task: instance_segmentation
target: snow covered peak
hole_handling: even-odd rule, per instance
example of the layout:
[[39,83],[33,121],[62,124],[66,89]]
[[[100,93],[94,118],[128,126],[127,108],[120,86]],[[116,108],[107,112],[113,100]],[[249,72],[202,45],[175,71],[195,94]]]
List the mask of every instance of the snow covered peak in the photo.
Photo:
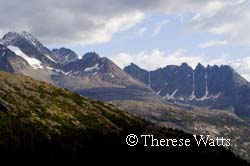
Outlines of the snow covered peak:
[[35,58],[32,58],[28,56],[24,53],[17,47],[13,46],[8,46],[8,50],[9,49],[13,52],[18,56],[22,57],[32,68],[36,70],[37,69],[43,68],[42,63],[42,62]]
[[3,39],[3,43],[6,45],[15,45],[19,42],[24,40],[28,42],[34,46],[35,47],[39,46],[41,44],[34,36],[29,33],[25,31],[20,32],[22,33],[12,32],[8,32],[8,33],[4,35]]
[[18,33],[14,32],[9,32],[3,36],[2,40],[4,44],[8,45],[12,44],[12,42],[16,39],[20,37],[20,35]]
[[3,41],[4,45],[7,46],[13,46],[17,47],[28,56],[31,58],[39,59],[42,63],[51,65],[52,64],[57,63],[56,60],[56,58],[51,51],[47,48],[38,40],[31,34],[25,31],[20,32],[22,33],[12,32],[10,32],[5,35],[4,34]]
[[25,31],[22,31],[21,34],[21,36],[31,43],[35,46],[36,46],[41,43],[31,34]]

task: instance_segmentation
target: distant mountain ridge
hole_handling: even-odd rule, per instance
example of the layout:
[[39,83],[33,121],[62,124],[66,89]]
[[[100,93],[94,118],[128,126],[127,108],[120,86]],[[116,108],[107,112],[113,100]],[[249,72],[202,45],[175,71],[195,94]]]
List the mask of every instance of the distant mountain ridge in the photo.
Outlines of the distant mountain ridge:
[[[208,160],[211,165],[230,163],[236,165],[245,165],[248,163],[241,159],[227,149],[218,146],[212,147],[201,145],[198,147],[192,135],[180,131],[163,128],[146,121],[130,115],[118,109],[113,105],[84,97],[67,90],[59,88],[47,83],[38,81],[20,74],[12,74],[0,71],[0,153],[2,161],[10,163],[15,162],[21,163],[56,162],[56,163],[75,162],[79,161],[84,162],[88,161],[92,162],[97,159],[104,159],[108,162],[114,162],[110,156],[117,158],[122,161],[128,158],[133,158],[141,162],[147,155],[154,163],[159,157],[159,155],[168,159],[168,161],[183,163],[199,164]],[[179,147],[171,146],[164,148],[144,147],[144,141],[141,140],[136,147],[131,147],[126,144],[125,139],[131,133],[138,135],[147,134],[154,134],[154,138],[190,139],[190,146]],[[142,154],[139,158],[136,154]]]
[[194,70],[189,65],[184,63],[180,66],[171,65],[153,71],[149,71],[142,69],[136,65],[132,64],[123,70],[118,67],[114,62],[105,57],[100,57],[96,52],[91,52],[84,54],[80,60],[74,51],[64,48],[50,50],[32,35],[25,31],[20,33],[14,32],[10,32],[3,36],[0,42],[0,69],[7,72],[20,73],[30,76],[36,79],[52,83],[61,87],[69,89],[80,94],[88,96],[97,99],[106,101],[123,100],[130,100],[153,101],[158,102],[171,101],[222,109],[233,109],[238,115],[245,116],[250,116],[250,87],[249,83],[229,66],[209,66],[205,67],[199,63]]
[[52,83],[61,87],[69,89],[81,94],[94,98],[107,101],[119,99],[128,100],[130,99],[143,100],[147,99],[160,101],[160,97],[144,84],[138,81],[122,70],[117,65],[107,58],[101,57],[96,52],[91,52],[84,54],[80,60],[77,54],[71,50],[63,47],[59,49],[54,49],[51,51],[32,35],[24,31],[20,33],[14,32],[10,32],[3,36],[0,45],[0,54],[2,55],[0,67],[1,70],[16,73],[21,73],[37,79]]
[[[89,52],[85,54],[81,58],[73,51],[66,48],[62,48],[50,50],[32,35],[26,32],[19,33],[11,32],[5,35],[0,41],[0,70],[6,71],[12,73],[19,73],[33,78],[37,80],[42,80],[85,96],[104,101],[112,101],[127,107],[130,113],[134,114],[139,110],[141,117],[148,119],[157,119],[151,121],[161,124],[170,121],[174,123],[180,122],[183,126],[183,119],[182,115],[168,109],[157,107],[172,102],[177,105],[182,104],[188,104],[186,108],[197,105],[212,108],[229,109],[234,111],[243,118],[250,116],[250,84],[229,66],[209,66],[205,67],[199,63],[194,70],[185,62],[180,66],[172,65],[152,71],[145,70],[134,64],[132,64],[123,70],[108,58],[99,56],[96,52]],[[189,114],[186,120],[191,120],[190,115],[203,125],[202,128],[206,128],[210,131],[214,129],[211,125],[204,123],[206,122],[193,114]],[[55,90],[51,92],[46,91],[45,89],[39,86],[31,91],[37,91],[52,93],[56,96],[62,92],[70,92],[63,90]],[[49,101],[60,107],[65,108],[63,102],[66,101],[59,96],[53,100]],[[4,85],[0,91],[6,99],[13,99],[6,95],[5,87],[10,85],[4,81],[0,82]],[[44,93],[28,97],[27,101],[32,101],[36,97],[47,99]],[[0,108],[6,110],[14,108],[11,104],[0,103]],[[208,109],[204,114],[209,121],[213,110]],[[7,79],[12,78],[11,83],[15,84],[16,79],[3,72],[2,76],[6,75]],[[24,89],[14,85],[10,90],[19,91],[23,92]],[[35,114],[29,113],[37,120],[35,116],[42,110],[35,109]],[[28,106],[33,109],[42,106],[38,104],[33,107],[36,102]],[[233,126],[230,128],[223,126],[226,130],[238,130]],[[145,110],[142,106],[147,106],[150,102],[154,104]],[[57,124],[52,121],[47,121],[52,126]],[[59,116],[65,116],[60,110]],[[15,99],[23,99],[20,97],[14,96]],[[73,99],[78,102],[79,96]],[[22,102],[16,105],[22,107]],[[231,123],[230,118],[225,121]],[[238,132],[244,132],[249,130],[241,130]],[[164,116],[165,113],[173,116]],[[67,97],[66,103],[69,99],[71,95]],[[186,109],[181,113],[186,114]],[[223,117],[218,122],[224,121]],[[98,105],[94,109],[99,110]],[[52,109],[52,114],[54,108],[47,106]],[[129,105],[130,101],[134,104]],[[31,90],[27,86],[26,89]],[[73,104],[69,101],[69,105]],[[10,97],[13,97],[11,92]],[[51,102],[56,100],[56,103]],[[241,141],[247,144],[248,142]],[[72,123],[79,123],[74,121]],[[24,100],[18,100],[19,102]],[[234,113],[231,113],[237,117]]]
[[123,69],[125,71],[138,80],[145,83],[149,87],[153,89],[156,93],[160,95],[165,99],[169,101],[174,101],[187,103],[196,105],[200,105],[209,106],[213,108],[219,108],[223,109],[233,107],[234,111],[239,115],[246,116],[250,116],[250,83],[238,74],[234,69],[227,65],[217,66],[217,65],[205,67],[199,63],[194,70],[188,65],[188,64],[184,63],[180,66],[170,65],[153,71],[149,71],[145,70],[134,64],[131,64]]

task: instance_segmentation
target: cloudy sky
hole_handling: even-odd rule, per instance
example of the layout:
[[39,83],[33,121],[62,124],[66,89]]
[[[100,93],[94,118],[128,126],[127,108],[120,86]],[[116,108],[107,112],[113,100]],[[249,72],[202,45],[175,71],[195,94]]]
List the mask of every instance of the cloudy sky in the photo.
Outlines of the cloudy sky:
[[250,4],[249,0],[138,0],[41,0],[7,0],[0,0],[0,35],[4,35],[7,31],[20,31],[25,30],[30,32],[50,48],[65,46],[75,50],[80,56],[88,51],[96,51],[102,56],[106,56],[113,60],[121,67],[133,62],[144,68],[151,70],[171,64],[175,64],[179,65],[183,62],[188,62],[193,68],[199,62],[205,65],[210,64],[227,64],[231,65],[241,74],[250,81]]

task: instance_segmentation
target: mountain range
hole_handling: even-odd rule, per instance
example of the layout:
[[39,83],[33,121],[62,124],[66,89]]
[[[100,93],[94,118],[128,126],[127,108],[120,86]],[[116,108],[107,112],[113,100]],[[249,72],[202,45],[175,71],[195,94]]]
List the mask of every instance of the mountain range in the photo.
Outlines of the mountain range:
[[40,80],[50,82],[61,87],[69,89],[83,95],[106,101],[121,100],[153,100],[158,102],[167,101],[172,101],[182,103],[187,103],[193,105],[206,106],[212,108],[233,110],[237,114],[241,116],[250,116],[250,83],[242,77],[232,68],[226,65],[219,66],[215,65],[206,67],[199,63],[194,70],[188,64],[184,63],[180,66],[171,65],[152,71],[147,71],[132,63],[123,70],[106,57],[100,57],[95,51],[84,54],[80,60],[77,54],[70,49],[64,48],[50,50],[46,47],[37,39],[32,35],[25,31],[21,33],[10,32],[3,36],[0,42],[0,69],[5,71],[24,74]]
[[125,71],[138,80],[139,80],[147,85],[166,100],[176,102],[209,107],[215,109],[226,109],[235,111],[235,113],[241,116],[250,116],[250,83],[241,76],[231,67],[227,65],[223,65],[219,66],[216,65],[212,66],[209,65],[206,67],[199,63],[194,70],[188,64],[184,63],[179,66],[174,65],[170,65],[153,71],[147,71],[132,63],[124,68],[124,72]]
[[52,83],[58,86],[71,90],[80,94],[105,101],[124,100],[133,100],[163,102],[171,102],[202,106],[218,109],[227,109],[232,111],[241,116],[250,116],[250,83],[238,74],[232,67],[225,65],[219,66],[215,65],[206,67],[199,63],[194,70],[188,64],[184,63],[181,66],[171,65],[152,71],[147,71],[132,63],[123,70],[119,68],[116,64],[106,57],[100,57],[96,52],[91,52],[84,54],[81,58],[72,50],[64,48],[50,50],[46,47],[37,39],[32,35],[25,31],[21,33],[13,32],[6,33],[0,41],[0,69],[4,71],[16,73],[22,73],[37,79]]
[[[218,135],[223,133],[227,136],[233,136],[233,141],[236,145],[234,151],[248,159],[250,157],[247,152],[250,148],[248,146],[249,138],[245,134],[248,130],[250,122],[247,118],[250,116],[250,84],[231,67],[226,65],[219,66],[215,65],[206,67],[199,63],[194,70],[186,62],[179,66],[171,65],[152,71],[145,70],[133,63],[123,69],[119,68],[116,64],[106,57],[102,57],[94,52],[89,52],[80,57],[73,51],[67,48],[57,48],[50,50],[31,34],[25,31],[20,33],[14,32],[9,32],[0,39],[0,70],[11,73],[19,74],[14,76],[2,73],[3,80],[1,80],[3,84],[0,93],[6,97],[0,104],[0,108],[8,112],[13,110],[17,110],[23,106],[19,99],[26,95],[26,92],[20,96],[13,95],[13,91],[27,90],[32,89],[32,91],[41,90],[37,95],[41,96],[38,101],[31,102],[33,93],[29,91],[30,95],[25,102],[30,108],[41,108],[46,101],[42,100],[48,97],[46,89],[48,88],[56,91],[53,95],[59,95],[59,99],[54,102],[62,105],[66,101],[70,105],[78,105],[68,101],[72,96],[76,101],[80,101],[80,96],[75,96],[67,91],[68,90],[75,92],[81,95],[104,101],[112,102],[113,104],[127,112],[159,124],[165,127],[171,127],[190,132],[202,133],[206,131],[210,134]],[[54,125],[65,120],[60,118],[65,115],[64,112],[52,112],[57,106],[50,102],[52,113],[59,117],[48,119],[40,119],[46,115],[42,114],[40,118],[32,115],[40,115],[41,109],[34,113],[30,112],[32,119],[46,125],[50,129],[56,132],[62,132]],[[85,104],[96,110],[106,108],[104,103],[97,103],[87,98]],[[119,125],[108,118],[115,119],[109,116],[103,117],[106,121],[119,128]],[[33,85],[39,84],[35,80],[45,81],[44,87],[41,85],[34,88]],[[67,90],[57,90],[49,84],[52,84]],[[18,76],[20,74],[34,78],[31,81],[25,77]],[[121,119],[125,118],[117,115],[115,118]],[[11,84],[11,82],[19,84],[16,86]],[[13,104],[9,100],[18,101]],[[203,111],[197,111],[196,106]],[[71,118],[77,115],[69,115]],[[63,125],[67,128],[68,123]],[[18,86],[25,85],[25,88]],[[109,109],[114,108],[108,105]],[[239,140],[235,135],[240,136]],[[9,87],[8,91],[4,89]],[[103,123],[106,126],[110,125]]]
[[[101,159],[110,163],[114,158],[125,161],[132,158],[143,163],[145,157],[150,157],[150,161],[154,161],[161,156],[167,159],[178,164],[187,163],[198,165],[203,162],[207,162],[212,165],[217,164],[226,164],[245,165],[248,163],[240,159],[227,149],[217,146],[213,147],[197,146],[192,135],[176,130],[162,128],[154,124],[128,114],[118,109],[113,105],[81,96],[70,91],[56,87],[48,83],[38,81],[24,75],[7,73],[0,71],[0,151],[1,161],[10,163],[14,162],[23,163],[33,163],[53,162],[60,163],[75,162],[79,161],[84,162],[94,162]],[[148,134],[154,134],[155,138],[160,138],[191,139],[190,147],[176,147],[148,148],[143,146],[143,142],[141,142],[135,147],[129,147],[125,142],[125,138],[132,133],[137,135]],[[199,158],[199,160],[192,160],[195,158]]]
[[22,73],[37,79],[52,83],[61,87],[69,89],[81,94],[102,100],[108,101],[113,100],[123,100],[127,99],[142,100],[158,100],[160,97],[154,93],[151,89],[125,72],[110,60],[105,57],[100,57],[96,52],[91,52],[84,54],[80,60],[76,53],[69,49],[63,48],[50,50],[46,47],[32,35],[24,31],[23,33],[10,32],[4,35],[0,43],[0,52],[1,56],[0,67],[1,70],[15,73]]

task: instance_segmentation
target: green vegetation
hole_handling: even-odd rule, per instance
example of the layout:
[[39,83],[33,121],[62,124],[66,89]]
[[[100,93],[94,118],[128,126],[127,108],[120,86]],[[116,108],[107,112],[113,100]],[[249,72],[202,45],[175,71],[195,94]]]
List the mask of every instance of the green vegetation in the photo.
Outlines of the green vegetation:
[[127,159],[128,156],[133,157],[135,156],[139,158],[138,153],[143,156],[143,160],[148,157],[161,156],[170,160],[176,160],[176,158],[181,158],[180,162],[187,162],[189,158],[191,162],[201,162],[194,157],[213,163],[227,162],[242,165],[247,163],[236,157],[229,151],[221,147],[199,147],[195,146],[183,148],[147,148],[143,147],[141,142],[137,147],[132,148],[126,145],[125,139],[127,135],[132,133],[137,135],[146,134],[154,134],[155,137],[162,138],[191,138],[192,135],[175,130],[161,128],[153,124],[125,113],[114,106],[110,104],[90,99],[73,93],[67,90],[58,88],[50,84],[36,81],[28,77],[0,72],[0,154],[1,160],[7,159],[9,161],[14,159],[25,160],[43,161],[47,160],[51,161],[78,160],[85,161],[93,157],[98,158],[101,156]]

